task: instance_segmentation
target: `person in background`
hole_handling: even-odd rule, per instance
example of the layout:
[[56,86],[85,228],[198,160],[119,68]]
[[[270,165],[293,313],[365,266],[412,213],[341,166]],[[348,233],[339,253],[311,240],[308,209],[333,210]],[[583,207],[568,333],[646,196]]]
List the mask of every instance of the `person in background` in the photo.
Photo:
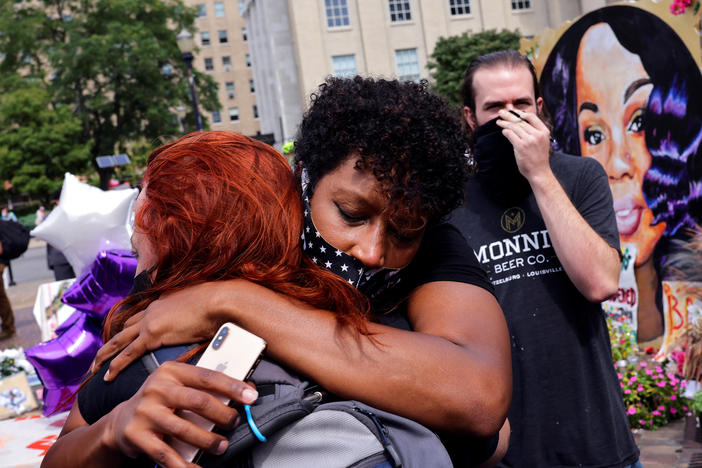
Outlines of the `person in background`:
[[551,151],[550,132],[544,120],[535,70],[527,58],[514,51],[502,51],[478,57],[469,66],[461,89],[466,123],[476,135],[470,146],[470,154],[477,164],[477,176],[467,184],[465,203],[453,213],[452,222],[461,230],[491,278],[509,327],[512,353],[514,395],[508,416],[512,430],[508,451],[500,465],[507,467],[627,467],[638,462],[639,453],[630,430],[617,375],[613,366],[607,325],[599,303],[616,293],[620,267],[618,234],[606,173],[597,161]]
[[35,226],[38,226],[44,220],[46,216],[46,212],[44,206],[42,205],[43,206],[39,206],[35,214],[35,223],[34,221]]
[[10,338],[16,334],[14,315],[12,307],[6,292],[3,277],[4,270],[7,266],[2,259],[2,245],[0,242],[0,319],[2,322],[2,328],[0,331],[0,340],[2,340]]
[[[53,271],[55,280],[58,281],[77,277],[71,265],[61,251],[47,242],[47,267]],[[53,194],[54,204],[58,205],[60,197],[60,190],[58,190]]]
[[0,219],[4,220],[5,221],[13,221],[17,222],[19,220],[18,219],[14,212],[8,208],[7,207],[3,207],[0,214]]

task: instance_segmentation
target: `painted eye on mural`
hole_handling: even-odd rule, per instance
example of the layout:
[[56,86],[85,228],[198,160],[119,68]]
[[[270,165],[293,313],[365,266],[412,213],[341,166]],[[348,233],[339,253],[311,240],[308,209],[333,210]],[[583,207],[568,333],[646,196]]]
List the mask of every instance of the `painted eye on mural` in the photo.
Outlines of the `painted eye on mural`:
[[605,135],[599,126],[593,126],[587,128],[584,132],[583,139],[590,145],[594,146],[598,145],[605,139]]
[[638,109],[634,114],[631,119],[627,127],[627,132],[637,133],[643,130],[644,118],[644,113],[643,109]]

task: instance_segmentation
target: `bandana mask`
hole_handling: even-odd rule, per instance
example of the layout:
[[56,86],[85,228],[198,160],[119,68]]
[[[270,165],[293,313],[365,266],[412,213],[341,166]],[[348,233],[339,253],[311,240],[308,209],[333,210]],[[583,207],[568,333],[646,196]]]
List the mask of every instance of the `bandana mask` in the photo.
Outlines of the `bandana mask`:
[[400,277],[394,278],[403,268],[381,268],[369,269],[358,259],[334,247],[323,238],[316,228],[312,219],[311,210],[307,194],[308,176],[303,168],[302,177],[304,220],[304,226],[301,238],[302,248],[306,255],[311,258],[313,262],[339,276],[358,289],[368,297],[372,298],[398,281]]
[[513,203],[525,197],[530,191],[530,186],[525,177],[521,174],[517,165],[512,144],[502,133],[502,128],[497,125],[497,118],[489,121],[477,128],[475,132],[475,144],[473,150],[473,154],[477,167],[477,179],[489,194],[495,199],[502,202]]

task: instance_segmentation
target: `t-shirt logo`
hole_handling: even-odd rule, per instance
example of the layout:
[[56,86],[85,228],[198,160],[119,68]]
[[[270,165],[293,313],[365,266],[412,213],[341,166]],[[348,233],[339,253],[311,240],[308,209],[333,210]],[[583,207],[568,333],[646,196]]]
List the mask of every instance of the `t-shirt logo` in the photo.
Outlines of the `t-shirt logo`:
[[502,214],[501,221],[501,225],[502,229],[508,233],[514,233],[520,230],[524,226],[525,222],[525,214],[524,210],[518,207],[513,207],[508,209]]

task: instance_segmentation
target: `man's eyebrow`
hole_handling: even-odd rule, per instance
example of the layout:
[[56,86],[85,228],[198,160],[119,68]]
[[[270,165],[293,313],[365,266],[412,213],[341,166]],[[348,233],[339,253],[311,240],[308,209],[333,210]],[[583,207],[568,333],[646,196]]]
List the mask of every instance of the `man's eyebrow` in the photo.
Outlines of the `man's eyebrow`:
[[585,110],[589,110],[593,112],[593,113],[597,113],[598,111],[598,106],[594,103],[587,101],[586,101],[581,104],[578,113],[580,113]]
[[633,93],[639,88],[648,84],[650,84],[653,82],[648,78],[643,78],[636,80],[629,85],[626,90],[624,94],[624,98],[623,102],[626,103]]
[[494,106],[498,106],[502,107],[504,104],[504,102],[502,101],[487,101],[485,102],[484,102],[482,107],[485,108],[491,107]]

